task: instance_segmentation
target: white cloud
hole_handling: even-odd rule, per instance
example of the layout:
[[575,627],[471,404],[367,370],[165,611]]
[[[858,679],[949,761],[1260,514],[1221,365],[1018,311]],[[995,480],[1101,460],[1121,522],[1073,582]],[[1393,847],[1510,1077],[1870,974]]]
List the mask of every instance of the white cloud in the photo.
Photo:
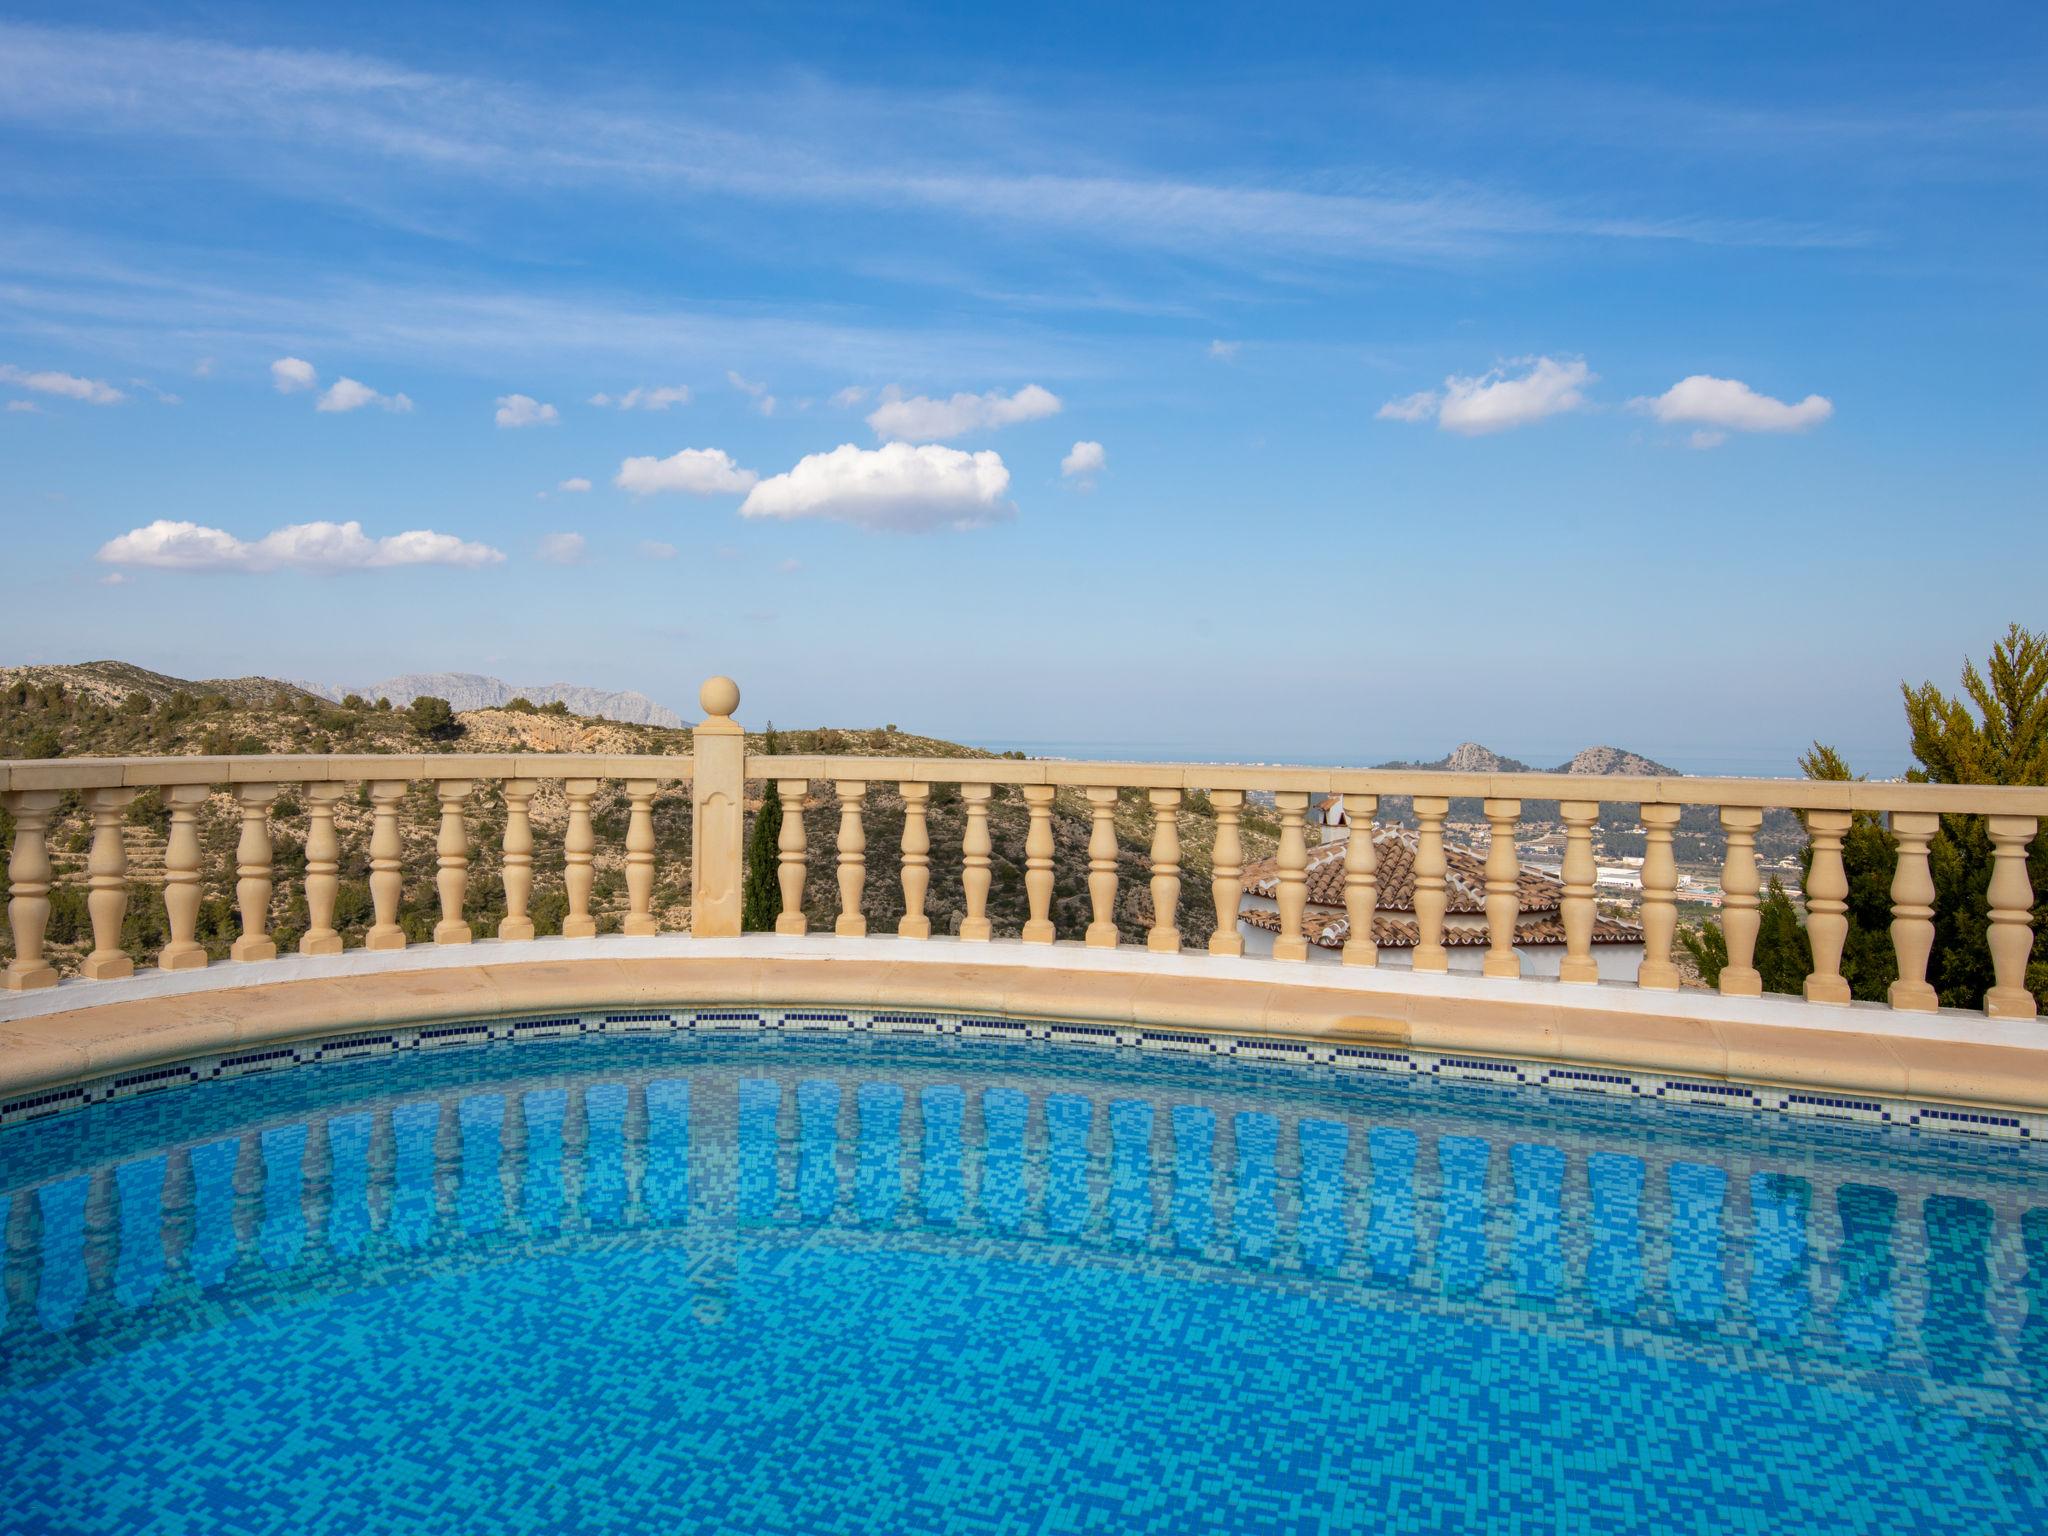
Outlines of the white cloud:
[[766,384],[749,381],[736,371],[728,369],[727,378],[732,386],[753,398],[756,410],[764,416],[773,416],[778,402]]
[[343,376],[319,397],[316,408],[319,412],[341,413],[350,412],[375,403],[388,411],[406,413],[413,409],[412,401],[404,394],[386,395],[356,380]]
[[295,357],[285,357],[273,361],[270,367],[274,388],[280,393],[293,393],[314,388],[317,384],[317,371],[309,361]]
[[1720,446],[1726,442],[1728,433],[1718,430],[1699,429],[1690,434],[1689,446],[1697,450],[1707,450]]
[[551,532],[541,538],[538,548],[538,558],[549,564],[567,566],[581,563],[586,556],[587,542],[582,534],[571,532]]
[[865,400],[868,392],[864,386],[851,385],[839,390],[829,397],[829,404],[838,409],[849,409]]
[[621,410],[639,409],[664,412],[672,406],[689,404],[693,398],[691,390],[686,386],[639,386],[616,396],[602,392],[592,395],[587,403],[602,407],[615,407]]
[[1786,433],[1803,432],[1828,420],[1834,414],[1831,400],[1813,393],[1793,404],[1758,393],[1742,381],[1695,374],[1680,381],[1660,396],[1637,398],[1630,407],[1647,412],[1663,423],[1696,423],[1711,428],[1737,431]]
[[539,425],[553,425],[559,422],[559,412],[554,405],[541,403],[531,396],[516,393],[496,398],[495,424],[500,428],[521,428]]
[[1209,357],[1214,360],[1226,362],[1234,362],[1238,356],[1241,349],[1241,342],[1216,339],[1211,342],[1207,350]]
[[565,479],[559,483],[557,489],[564,492],[578,493],[591,491],[592,483],[588,478],[579,476]]
[[15,399],[7,402],[5,407],[8,412],[25,413],[39,413],[41,409],[34,401]]
[[31,372],[10,364],[0,364],[0,381],[48,394],[82,401],[96,405],[113,405],[127,398],[123,392],[103,381],[49,370]]
[[1093,441],[1079,441],[1074,444],[1072,449],[1061,461],[1061,472],[1063,476],[1089,475],[1100,471],[1106,466],[1106,452],[1101,443]]
[[1579,409],[1586,403],[1583,388],[1597,378],[1582,360],[1543,356],[1512,359],[1479,376],[1448,376],[1441,391],[1425,390],[1384,403],[1376,414],[1377,419],[1418,422],[1435,416],[1440,429],[1468,435],[1481,435],[1529,424],[1550,416]]
[[216,360],[210,356],[198,358],[192,366],[192,372],[195,377],[206,378],[212,375],[216,366]]
[[987,450],[973,454],[945,447],[892,442],[868,451],[851,444],[802,458],[792,470],[763,480],[750,492],[740,509],[742,516],[788,520],[818,518],[848,523],[874,531],[921,532],[947,527],[964,528],[986,525],[1014,514],[1014,506],[1004,499],[1011,478],[998,453]]
[[487,545],[428,530],[414,530],[375,539],[365,536],[359,522],[317,521],[280,528],[255,541],[245,541],[225,531],[189,522],[160,519],[106,542],[95,557],[105,564],[179,570],[265,571],[282,568],[317,570],[369,569],[413,565],[478,566],[503,562],[504,553]]
[[129,584],[130,578],[116,569],[99,578],[99,585],[114,586]]
[[613,484],[638,496],[674,491],[701,496],[742,493],[754,487],[760,476],[754,471],[740,468],[724,450],[689,448],[663,459],[648,455],[624,459]]
[[905,398],[895,385],[886,390],[878,407],[865,420],[880,439],[916,442],[941,439],[980,429],[990,429],[1058,414],[1063,402],[1049,391],[1033,383],[1006,397],[996,390],[980,395],[959,392],[946,401],[920,396]]
[[1436,390],[1424,390],[1384,403],[1376,413],[1376,419],[1415,422],[1425,420],[1436,413],[1442,398]]
[[640,543],[637,547],[639,555],[645,559],[660,561],[673,560],[679,553],[676,545],[664,541],[648,540]]

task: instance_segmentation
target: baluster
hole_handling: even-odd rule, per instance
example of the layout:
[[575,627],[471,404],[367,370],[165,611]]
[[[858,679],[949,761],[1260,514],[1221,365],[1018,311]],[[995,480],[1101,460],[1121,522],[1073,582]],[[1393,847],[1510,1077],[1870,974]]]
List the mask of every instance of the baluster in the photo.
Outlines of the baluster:
[[2037,1003],[2026,985],[2026,970],[2032,947],[2032,895],[2026,856],[2037,829],[2036,817],[1992,816],[1986,819],[1995,857],[1988,893],[1990,911],[1988,943],[1992,956],[1996,984],[1985,993],[1985,1014],[1998,1018],[2034,1018]]
[[1216,924],[1208,945],[1211,954],[1235,957],[1243,955],[1243,939],[1238,929],[1242,898],[1243,851],[1241,822],[1244,793],[1239,790],[1211,790],[1210,797],[1216,821],[1212,861],[1212,896]]
[[1302,791],[1279,791],[1275,797],[1281,823],[1276,862],[1278,867],[1277,899],[1280,927],[1271,954],[1275,960],[1306,961],[1308,947],[1301,928],[1306,902],[1306,846],[1304,822],[1309,795]]
[[273,848],[267,820],[268,809],[282,788],[274,783],[236,785],[235,794],[240,807],[241,828],[237,851],[237,897],[242,931],[231,947],[230,958],[241,963],[275,959],[276,947],[268,932],[268,917],[273,888]]
[[202,783],[166,786],[162,792],[170,822],[166,847],[164,897],[170,937],[158,956],[157,966],[166,972],[202,968],[209,964],[205,949],[196,939],[196,920],[201,901],[201,851],[197,830],[197,811],[210,797],[210,787]]
[[1054,787],[1050,785],[1022,785],[1021,791],[1027,807],[1029,820],[1026,843],[1026,886],[1030,916],[1022,928],[1023,942],[1049,944],[1054,940],[1054,926],[1049,917],[1050,902],[1054,884],[1054,841],[1051,821]]
[[52,872],[47,850],[47,825],[60,796],[57,791],[35,790],[12,792],[5,800],[15,820],[15,832],[9,864],[10,892],[9,919],[15,949],[0,984],[12,992],[55,986],[58,973],[43,958],[43,944],[49,911],[48,895]]
[[399,807],[407,788],[405,781],[385,780],[372,782],[370,789],[373,808],[369,882],[375,919],[365,938],[365,949],[376,951],[405,949],[407,941],[397,917],[403,881],[401,863],[403,848],[399,827]]
[[625,843],[625,875],[628,897],[628,912],[621,926],[625,935],[648,936],[658,933],[658,925],[651,907],[655,875],[655,835],[652,817],[652,801],[658,789],[658,780],[629,780],[625,786],[630,804],[629,820]]
[[1411,803],[1418,823],[1417,849],[1413,863],[1415,890],[1413,899],[1418,929],[1418,941],[1411,964],[1412,971],[1439,973],[1448,971],[1448,953],[1443,943],[1444,919],[1448,896],[1446,884],[1447,868],[1443,845],[1444,823],[1449,811],[1449,798],[1437,796],[1414,796]]
[[564,841],[565,863],[564,878],[568,909],[562,925],[562,936],[568,938],[590,937],[596,933],[596,923],[589,910],[593,879],[593,856],[595,843],[591,819],[590,803],[599,788],[599,780],[592,778],[566,779],[563,786],[568,805],[568,817]]
[[464,808],[473,787],[472,780],[436,780],[435,789],[441,811],[436,844],[437,864],[436,883],[441,915],[433,934],[435,944],[464,944],[472,941],[472,930],[463,917],[468,865]]
[[806,932],[807,924],[803,909],[807,852],[804,805],[809,792],[809,781],[802,779],[777,780],[782,815],[778,844],[778,879],[781,897],[781,910],[776,921],[776,933],[800,935]]
[[1345,896],[1349,933],[1342,952],[1343,964],[1370,967],[1377,965],[1378,952],[1374,931],[1377,907],[1377,856],[1373,835],[1378,796],[1348,793],[1342,797],[1348,830],[1345,860]]
[[986,915],[986,903],[991,881],[990,864],[991,845],[988,818],[992,786],[985,784],[962,784],[961,792],[965,813],[962,878],[965,909],[958,936],[965,941],[986,941],[991,938],[992,926]]
[[1599,980],[1598,965],[1591,953],[1591,938],[1596,915],[1595,895],[1597,870],[1592,847],[1592,831],[1600,810],[1595,801],[1561,801],[1560,814],[1566,829],[1566,845],[1561,872],[1563,885],[1560,915],[1566,938],[1566,953],[1560,964],[1559,980],[1569,983],[1592,984]]
[[1113,819],[1119,791],[1112,787],[1090,787],[1085,792],[1091,807],[1092,826],[1088,848],[1091,919],[1085,932],[1085,941],[1088,946],[1114,948],[1119,941],[1114,915],[1117,881],[1117,845]]
[[88,790],[86,800],[93,828],[87,864],[88,890],[87,904],[94,936],[94,948],[81,965],[81,976],[92,980],[124,978],[133,974],[134,964],[121,948],[121,933],[129,898],[125,846],[122,831],[122,813],[138,794],[135,789],[117,787]]
[[898,926],[899,937],[922,939],[930,937],[931,925],[925,910],[929,881],[929,836],[927,818],[930,784],[903,782],[897,786],[904,802],[905,818],[901,844],[902,874],[905,912]]
[[1843,1003],[1850,1001],[1850,990],[1839,969],[1847,930],[1846,901],[1848,885],[1842,859],[1842,839],[1852,823],[1849,811],[1809,811],[1807,817],[1813,857],[1806,883],[1807,929],[1811,945],[1813,972],[1804,981],[1803,994],[1808,1001]]
[[533,840],[530,817],[530,802],[538,786],[534,781],[513,779],[504,782],[503,791],[506,808],[506,821],[502,844],[502,876],[507,912],[499,924],[498,935],[503,940],[528,940],[534,938],[534,927],[528,912],[532,883]]
[[1912,1011],[1934,1011],[1938,1006],[1938,996],[1925,977],[1933,940],[1933,903],[1936,894],[1928,864],[1929,844],[1939,825],[1939,817],[1932,813],[1896,812],[1890,816],[1890,827],[1899,849],[1890,894],[1893,916],[1890,927],[1899,974],[1887,991],[1891,1008]]
[[837,847],[840,908],[834,927],[835,934],[842,936],[862,936],[868,931],[862,904],[866,869],[865,856],[866,841],[862,817],[863,800],[868,785],[861,781],[835,781],[835,791],[840,810]]
[[1151,894],[1155,918],[1147,937],[1147,947],[1153,951],[1176,953],[1181,949],[1181,938],[1177,924],[1181,883],[1181,847],[1177,824],[1182,793],[1179,788],[1154,788],[1148,795],[1154,818],[1154,832],[1150,855],[1152,867]]
[[1679,806],[1643,803],[1638,808],[1646,839],[1643,869],[1642,922],[1645,950],[1638,972],[1638,987],[1671,991],[1679,986],[1678,970],[1671,957],[1676,925],[1676,869],[1671,835],[1681,815]]
[[1759,927],[1759,879],[1754,844],[1762,818],[1762,809],[1747,807],[1721,807],[1719,816],[1726,843],[1723,871],[1723,929],[1728,957],[1720,975],[1718,989],[1725,996],[1760,996],[1762,979],[1754,964],[1755,943]]
[[347,790],[344,784],[321,781],[304,784],[303,792],[308,814],[305,887],[309,922],[298,948],[305,955],[337,954],[343,950],[343,939],[332,925],[338,886],[339,843],[334,818],[334,806]]
[[1489,851],[1484,866],[1489,947],[1482,969],[1483,975],[1499,978],[1521,976],[1521,958],[1514,945],[1520,912],[1518,851],[1514,840],[1522,805],[1519,799],[1485,799],[1482,806],[1490,827]]

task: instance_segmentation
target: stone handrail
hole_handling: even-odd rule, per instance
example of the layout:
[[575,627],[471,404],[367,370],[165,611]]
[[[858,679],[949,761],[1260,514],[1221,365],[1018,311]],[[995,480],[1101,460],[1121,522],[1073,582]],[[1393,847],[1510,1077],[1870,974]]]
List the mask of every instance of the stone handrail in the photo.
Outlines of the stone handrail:
[[[1802,813],[1814,851],[1805,891],[1813,968],[1803,988],[1809,1002],[1848,1003],[1851,992],[1839,969],[1848,925],[1842,843],[1856,813],[1885,816],[1899,847],[1891,929],[1900,973],[1888,996],[1893,1010],[1933,1011],[1938,999],[1926,976],[1935,900],[1927,853],[1943,814],[1984,817],[1994,856],[1988,923],[1995,978],[1983,1008],[1994,1019],[2035,1016],[2025,977],[2033,933],[2027,850],[2048,807],[2048,789],[1857,782],[1332,769],[1273,766],[748,754],[730,679],[707,682],[692,757],[518,753],[62,760],[0,763],[0,795],[16,819],[9,912],[16,950],[3,979],[10,991],[56,983],[42,950],[51,874],[44,834],[61,792],[82,790],[92,817],[88,903],[95,939],[81,972],[91,980],[128,975],[134,966],[118,944],[129,895],[120,814],[141,788],[162,788],[171,819],[165,897],[171,936],[157,963],[169,971],[208,963],[193,935],[200,897],[196,810],[216,783],[232,785],[243,812],[237,891],[243,929],[230,958],[243,963],[275,957],[265,926],[274,882],[266,809],[283,784],[304,785],[308,808],[305,954],[335,954],[336,847],[332,811],[342,785],[366,782],[375,812],[369,881],[376,917],[366,947],[403,949],[398,804],[410,782],[433,781],[440,801],[437,944],[467,943],[465,802],[476,779],[506,782],[503,938],[530,939],[532,836],[525,805],[538,781],[562,781],[568,800],[565,936],[593,934],[591,801],[602,779],[625,780],[632,806],[626,842],[627,934],[654,933],[652,796],[664,780],[693,783],[692,934],[718,938],[740,933],[746,781],[769,778],[801,804],[813,781],[831,782],[838,806],[836,934],[865,935],[861,899],[869,874],[862,806],[870,783],[894,783],[904,799],[899,937],[928,940],[930,786],[958,785],[964,805],[962,942],[989,941],[990,801],[996,785],[1017,786],[1027,807],[1025,944],[1053,943],[1053,797],[1060,787],[1084,791],[1090,807],[1088,946],[1116,947],[1117,843],[1113,817],[1122,790],[1144,790],[1152,812],[1149,949],[1178,952],[1182,887],[1177,816],[1187,791],[1205,792],[1215,813],[1210,954],[1237,957],[1246,793],[1271,793],[1279,821],[1276,962],[1306,960],[1307,812],[1312,794],[1340,793],[1359,832],[1346,845],[1347,966],[1373,967],[1377,877],[1370,824],[1382,796],[1409,800],[1417,825],[1414,971],[1446,972],[1444,823],[1453,797],[1480,799],[1493,833],[1485,863],[1488,977],[1520,978],[1517,829],[1524,799],[1557,800],[1566,834],[1560,914],[1567,941],[1558,984],[1596,983],[1594,827],[1602,805],[1631,805],[1644,830],[1641,989],[1676,990],[1677,873],[1671,840],[1685,806],[1714,806],[1725,835],[1722,994],[1755,997],[1759,891],[1755,838],[1766,808]],[[784,818],[779,848],[780,934],[806,932],[802,903],[810,850],[801,814]]]

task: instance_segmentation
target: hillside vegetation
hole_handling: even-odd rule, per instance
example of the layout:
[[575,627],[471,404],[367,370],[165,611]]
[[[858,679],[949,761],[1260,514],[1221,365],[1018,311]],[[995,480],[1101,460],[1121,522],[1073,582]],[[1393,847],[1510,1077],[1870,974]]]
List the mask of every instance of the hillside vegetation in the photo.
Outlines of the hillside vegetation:
[[[339,704],[273,678],[185,681],[117,661],[68,666],[0,669],[0,758],[301,753],[690,753],[691,731],[586,718],[555,705],[453,712],[424,701],[402,710],[354,698]],[[122,943],[139,964],[148,963],[169,936],[161,892],[168,816],[159,794],[146,792],[125,812],[124,833],[133,888]],[[78,795],[67,795],[53,823],[50,844],[56,878],[47,943],[60,972],[72,972],[92,944],[85,899],[89,820]],[[200,814],[203,890],[199,939],[222,958],[240,928],[234,901],[239,813],[234,797],[219,789]],[[405,877],[399,920],[414,943],[428,941],[439,914],[434,879],[439,808],[430,783],[412,785],[402,807]],[[504,912],[500,856],[506,808],[497,782],[479,782],[465,810],[471,853],[466,915],[478,937],[492,937]],[[655,910],[664,930],[685,928],[689,919],[690,801],[687,783],[665,784],[653,805],[656,846]],[[873,932],[892,932],[903,908],[897,864],[904,805],[893,784],[875,784],[867,795],[868,876],[862,904]],[[269,919],[281,951],[293,948],[307,925],[303,886],[306,815],[300,794],[288,786],[271,808],[276,885]],[[999,936],[1019,933],[1028,911],[1023,875],[1027,810],[1015,789],[998,789],[991,805],[992,874],[989,913]],[[820,728],[774,732],[781,752],[987,760],[998,754],[897,730]],[[954,933],[965,910],[960,851],[966,816],[956,787],[936,786],[930,803],[931,887],[926,909],[937,933]],[[341,853],[335,924],[350,947],[358,946],[372,919],[368,882],[369,799],[364,786],[335,808]],[[1054,804],[1056,880],[1053,915],[1061,937],[1079,937],[1089,918],[1085,883],[1088,807],[1079,792],[1061,791]],[[558,785],[545,785],[532,803],[535,887],[530,909],[539,933],[558,933],[566,911],[561,844],[568,810]],[[630,808],[621,784],[606,782],[592,806],[597,843],[592,909],[602,931],[617,931],[626,909],[623,842]],[[1119,802],[1119,929],[1133,942],[1149,927],[1151,813],[1141,792],[1127,792]],[[1204,944],[1214,924],[1208,886],[1215,823],[1205,796],[1192,795],[1179,818],[1183,855],[1182,935],[1189,944]],[[804,905],[813,927],[829,929],[838,908],[835,853],[839,812],[830,784],[818,783],[803,812],[811,857]],[[1268,809],[1249,806],[1244,824],[1248,859],[1271,853],[1279,830]],[[14,831],[0,811],[0,869]],[[772,744],[766,733],[749,736],[749,751],[766,752]],[[11,951],[11,936],[0,932],[0,959]]]

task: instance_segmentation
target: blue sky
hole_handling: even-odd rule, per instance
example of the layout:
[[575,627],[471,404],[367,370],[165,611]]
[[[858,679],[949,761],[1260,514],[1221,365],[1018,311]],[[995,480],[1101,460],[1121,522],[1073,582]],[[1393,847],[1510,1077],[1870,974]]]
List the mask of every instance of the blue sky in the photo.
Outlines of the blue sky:
[[1954,678],[2012,619],[2042,625],[2048,8],[2016,6],[1338,7],[294,7],[198,6],[0,7],[0,513],[7,539],[0,661],[123,657],[185,674],[268,673],[343,682],[442,668],[639,689],[688,712],[704,674],[736,675],[752,720],[899,725],[968,739],[1274,759],[1372,761],[1476,739],[1544,764],[1605,740],[1693,768],[1780,772],[1817,735],[1874,772],[1904,765],[1898,681]]

